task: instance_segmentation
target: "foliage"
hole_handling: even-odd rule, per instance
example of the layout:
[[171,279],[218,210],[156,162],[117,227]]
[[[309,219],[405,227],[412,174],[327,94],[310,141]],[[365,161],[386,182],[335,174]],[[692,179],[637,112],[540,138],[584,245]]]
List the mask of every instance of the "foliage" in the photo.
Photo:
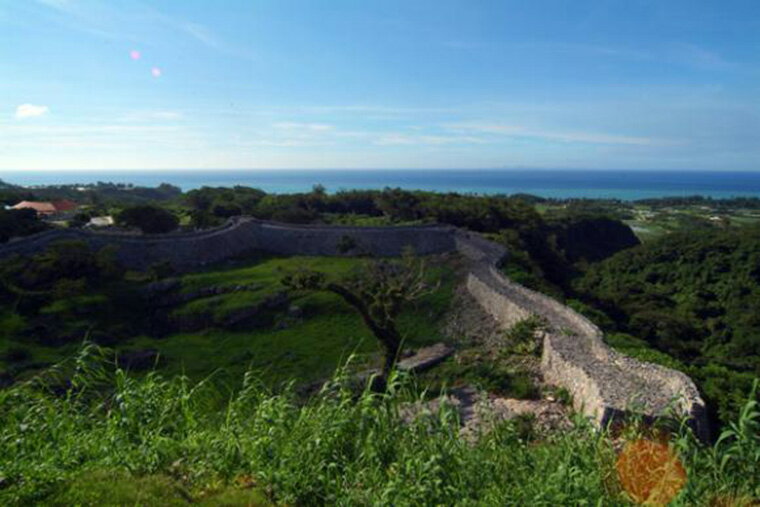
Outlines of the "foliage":
[[545,327],[546,321],[535,315],[517,322],[508,330],[505,333],[506,344],[505,351],[509,351],[517,354],[532,355],[540,354],[540,347],[537,339],[536,334],[541,328]]
[[86,206],[130,205],[160,201],[165,202],[177,198],[182,192],[180,188],[167,183],[162,183],[156,187],[142,187],[126,183],[100,182],[88,183],[36,186],[32,189],[4,183],[0,185],[0,202],[11,205],[23,200],[40,201],[60,200],[69,199]]
[[350,278],[337,282],[330,282],[324,273],[315,271],[303,270],[286,275],[282,281],[285,286],[297,290],[319,290],[328,291],[340,296],[360,314],[365,324],[385,349],[384,376],[388,375],[398,357],[402,343],[402,337],[396,326],[397,318],[406,304],[410,303],[433,291],[426,279],[424,262],[417,260],[412,253],[407,251],[398,262],[383,260],[376,260],[365,263],[363,269]]
[[[381,350],[355,311],[338,296],[331,293],[294,294],[289,301],[290,309],[265,310],[232,326],[230,318],[259,305],[283,290],[280,281],[284,273],[302,267],[321,271],[336,279],[347,277],[364,261],[359,259],[322,257],[256,258],[234,265],[219,266],[199,272],[178,275],[177,297],[212,288],[224,289],[222,294],[210,294],[171,307],[159,308],[143,295],[152,279],[150,274],[110,273],[109,263],[98,263],[108,252],[92,253],[82,244],[74,257],[84,260],[84,266],[101,266],[91,279],[81,276],[71,280],[58,268],[52,269],[53,278],[34,276],[40,283],[15,285],[16,291],[0,297],[0,347],[22,348],[28,351],[26,360],[5,362],[0,356],[0,371],[19,379],[69,354],[84,337],[122,351],[157,350],[162,358],[161,371],[167,375],[184,374],[196,380],[216,371],[215,379],[235,381],[249,368],[255,368],[267,384],[273,386],[286,381],[311,382],[328,376],[348,354],[356,353],[367,368],[376,366]],[[397,318],[407,346],[416,347],[428,345],[443,340],[438,324],[450,304],[455,266],[446,262],[436,262],[427,275],[444,280],[440,288],[405,308]],[[5,268],[6,279],[18,281],[39,270],[36,256],[18,259]],[[181,329],[173,324],[186,319],[200,320],[204,327],[191,331]]]
[[49,227],[37,218],[36,211],[31,209],[10,210],[0,209],[0,243],[7,242],[10,238],[30,235],[44,230]]
[[509,398],[522,399],[540,399],[540,390],[529,373],[520,368],[510,366],[482,357],[470,357],[459,350],[457,357],[448,359],[439,365],[421,374],[419,378],[420,384],[428,393],[439,394],[452,387],[472,386],[487,393]]
[[170,232],[176,229],[179,224],[179,219],[171,212],[163,208],[152,205],[136,205],[138,206],[129,207],[121,211],[115,218],[117,224],[122,226],[138,228],[144,233],[154,234]]
[[[605,432],[596,433],[579,419],[576,428],[536,441],[529,421],[505,422],[472,443],[458,437],[457,411],[445,404],[437,415],[403,421],[402,406],[417,399],[406,380],[394,377],[386,394],[364,391],[358,398],[340,374],[307,402],[299,402],[291,390],[277,394],[266,391],[250,373],[231,399],[207,381],[193,384],[181,376],[168,381],[153,373],[135,379],[109,365],[107,352],[89,346],[70,365],[62,364],[38,379],[0,391],[0,469],[3,479],[0,500],[4,505],[99,503],[113,499],[133,503],[173,505],[188,502],[224,503],[224,497],[277,504],[310,505],[392,504],[397,505],[527,505],[628,504],[614,472],[615,448]],[[704,447],[684,428],[671,444],[686,469],[688,482],[676,501],[685,505],[716,505],[724,498],[749,499],[760,496],[760,435],[757,431],[758,409],[748,403],[739,418],[714,447]]]
[[[760,374],[760,321],[757,310],[760,306],[760,228],[748,226],[743,228],[713,229],[698,235],[685,232],[668,236],[620,253],[593,267],[577,281],[575,287],[589,301],[608,315],[606,327],[643,339],[646,345],[674,358],[674,364],[698,380],[716,415],[726,422],[737,414],[740,401],[748,395],[752,377]],[[628,347],[628,351],[642,347]]]

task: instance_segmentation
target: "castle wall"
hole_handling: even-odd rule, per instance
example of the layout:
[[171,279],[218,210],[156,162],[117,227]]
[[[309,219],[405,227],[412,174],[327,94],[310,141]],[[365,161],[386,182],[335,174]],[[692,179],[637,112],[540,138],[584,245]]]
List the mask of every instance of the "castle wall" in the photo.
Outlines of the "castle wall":
[[657,365],[636,360],[614,351],[604,343],[602,331],[585,317],[550,297],[528,289],[507,279],[497,268],[500,261],[499,251],[480,238],[475,240],[471,234],[462,232],[463,237],[459,238],[460,252],[475,262],[467,278],[467,289],[484,309],[506,329],[533,315],[543,317],[548,323],[547,329],[542,331],[543,343],[541,368],[546,382],[566,388],[572,396],[575,408],[589,417],[601,427],[611,420],[635,412],[652,417],[662,415],[689,416],[697,434],[705,440],[709,435],[704,403],[693,381],[683,373]]
[[[0,246],[0,258],[15,254],[30,255],[41,251],[52,243],[69,240],[83,241],[97,249],[110,245],[116,246],[118,260],[129,269],[144,270],[158,262],[169,261],[175,268],[183,270],[201,267],[257,251],[283,255],[357,255],[365,253],[381,256],[398,256],[408,246],[421,256],[455,250],[454,229],[446,226],[364,227],[278,224],[244,217],[231,220],[222,227],[193,233],[149,235],[85,231],[77,229],[57,229],[22,238]],[[348,252],[341,252],[340,246],[348,237],[357,246]]]
[[[497,268],[507,253],[502,246],[486,240],[482,236],[448,226],[364,227],[280,224],[244,217],[231,220],[222,227],[194,233],[154,235],[94,232],[71,229],[47,231],[0,246],[0,258],[15,254],[29,255],[40,251],[52,243],[63,240],[82,240],[95,248],[116,245],[118,259],[128,268],[142,270],[157,262],[168,261],[177,269],[193,269],[257,251],[286,255],[359,255],[367,253],[379,256],[398,256],[408,246],[421,255],[457,251],[469,260],[471,268],[466,281],[467,289],[485,310],[506,329],[532,315],[542,316],[549,323],[543,335],[542,372],[547,382],[564,387],[572,394],[576,408],[600,425],[619,415],[634,411],[652,416],[661,415],[671,409],[676,413],[690,416],[699,435],[706,438],[707,430],[704,404],[692,380],[680,372],[623,356],[605,345],[601,330],[587,319],[554,299],[521,286],[507,279]],[[347,237],[356,247],[343,253],[340,246],[346,244]]]

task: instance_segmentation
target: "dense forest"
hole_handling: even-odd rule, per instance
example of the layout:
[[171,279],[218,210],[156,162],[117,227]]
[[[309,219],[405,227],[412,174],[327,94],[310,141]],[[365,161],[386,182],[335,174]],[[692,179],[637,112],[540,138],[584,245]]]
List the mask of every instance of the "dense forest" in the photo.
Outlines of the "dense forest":
[[650,347],[669,355],[674,361],[665,360],[666,364],[681,369],[695,378],[720,418],[724,420],[735,414],[741,401],[750,390],[752,379],[760,375],[760,229],[756,225],[719,230],[701,231],[699,235],[689,231],[669,235],[660,239],[619,253],[604,261],[592,266],[574,282],[574,287],[588,302],[601,311],[592,315],[612,333],[611,339],[632,353]]

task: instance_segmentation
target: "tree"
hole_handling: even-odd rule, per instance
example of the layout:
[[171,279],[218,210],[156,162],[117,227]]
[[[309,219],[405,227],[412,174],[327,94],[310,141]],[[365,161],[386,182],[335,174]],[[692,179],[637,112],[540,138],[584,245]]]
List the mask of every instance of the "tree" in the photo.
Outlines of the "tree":
[[38,219],[35,209],[21,209],[17,210],[13,209],[7,210],[0,209],[0,243],[8,241],[12,237],[29,235],[46,229],[47,225]]
[[150,205],[139,205],[125,209],[116,216],[116,222],[120,225],[130,227],[136,227],[145,233],[164,233],[169,232],[177,228],[179,221],[177,217],[166,209]]
[[288,287],[297,290],[318,290],[331,292],[341,297],[360,314],[365,324],[379,341],[384,350],[384,362],[381,379],[386,379],[396,362],[402,343],[402,338],[396,326],[396,319],[406,304],[418,299],[434,290],[427,282],[424,262],[416,259],[411,253],[406,252],[400,261],[378,260],[369,261],[354,276],[338,282],[330,281],[324,273],[310,270],[302,270],[285,276],[281,282]]

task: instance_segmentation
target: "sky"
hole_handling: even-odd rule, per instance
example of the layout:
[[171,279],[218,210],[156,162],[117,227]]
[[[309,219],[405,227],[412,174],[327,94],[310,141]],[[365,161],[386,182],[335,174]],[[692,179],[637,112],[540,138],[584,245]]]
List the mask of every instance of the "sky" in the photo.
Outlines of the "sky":
[[756,0],[362,0],[150,0],[0,0],[0,170],[108,169],[317,168],[544,168],[760,170],[760,1]]

